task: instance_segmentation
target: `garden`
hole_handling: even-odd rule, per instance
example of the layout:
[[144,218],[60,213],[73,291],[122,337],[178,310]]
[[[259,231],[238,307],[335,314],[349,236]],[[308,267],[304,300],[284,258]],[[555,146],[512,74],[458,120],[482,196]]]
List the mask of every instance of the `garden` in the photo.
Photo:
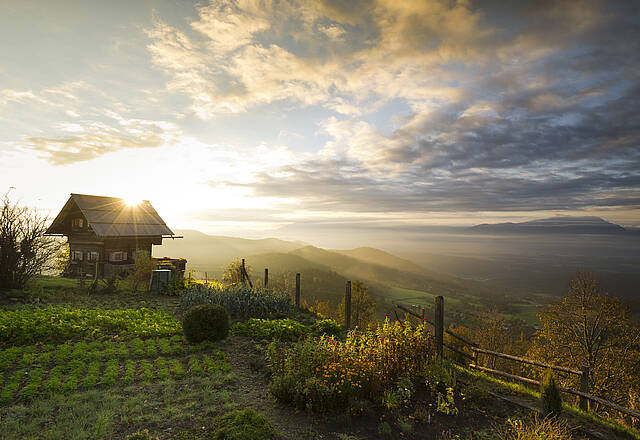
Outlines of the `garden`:
[[[346,331],[336,322],[294,307],[287,292],[219,284],[210,286],[195,285],[176,296],[153,294],[107,293],[48,295],[55,299],[8,306],[0,310],[0,438],[243,439],[367,439],[371,438],[444,439],[497,439],[580,438],[558,419],[535,418],[491,396],[489,382],[435,356],[432,330],[425,322],[390,321]],[[550,432],[567,434],[549,438]]]

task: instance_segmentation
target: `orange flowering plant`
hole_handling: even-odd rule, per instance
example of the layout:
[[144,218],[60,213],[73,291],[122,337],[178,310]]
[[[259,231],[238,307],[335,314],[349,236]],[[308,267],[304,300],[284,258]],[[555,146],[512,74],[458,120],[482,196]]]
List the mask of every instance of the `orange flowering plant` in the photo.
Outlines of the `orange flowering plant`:
[[277,343],[270,344],[267,350],[267,358],[272,374],[271,390],[277,399],[294,404],[297,408],[320,412],[351,408],[355,400],[376,399],[386,387],[391,386],[401,377],[414,377],[420,375],[434,353],[433,338],[425,324],[414,327],[387,320],[373,329],[350,331],[344,342],[330,337],[303,340],[292,345]]

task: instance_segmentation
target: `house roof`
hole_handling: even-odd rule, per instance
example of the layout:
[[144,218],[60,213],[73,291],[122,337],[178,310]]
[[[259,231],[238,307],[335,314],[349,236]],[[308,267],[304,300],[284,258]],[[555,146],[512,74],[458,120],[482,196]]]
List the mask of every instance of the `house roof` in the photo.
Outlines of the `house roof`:
[[69,199],[46,231],[45,235],[56,235],[68,233],[64,222],[68,217],[79,210],[85,218],[90,228],[100,237],[125,237],[174,235],[147,199],[133,206],[127,204],[123,199],[119,198],[77,194],[72,193]]

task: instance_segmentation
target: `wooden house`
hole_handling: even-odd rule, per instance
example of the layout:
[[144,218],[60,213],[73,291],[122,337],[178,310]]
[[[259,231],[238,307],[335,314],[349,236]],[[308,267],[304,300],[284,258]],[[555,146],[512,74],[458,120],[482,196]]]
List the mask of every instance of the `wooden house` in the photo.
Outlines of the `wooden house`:
[[162,238],[178,238],[165,223],[147,199],[135,205],[130,205],[120,198],[76,194],[72,194],[45,234],[52,236],[66,236],[68,240],[70,255],[67,273],[72,276],[95,275],[96,269],[100,277],[126,272],[132,269],[137,252],[144,251],[151,255],[153,245],[162,245]]

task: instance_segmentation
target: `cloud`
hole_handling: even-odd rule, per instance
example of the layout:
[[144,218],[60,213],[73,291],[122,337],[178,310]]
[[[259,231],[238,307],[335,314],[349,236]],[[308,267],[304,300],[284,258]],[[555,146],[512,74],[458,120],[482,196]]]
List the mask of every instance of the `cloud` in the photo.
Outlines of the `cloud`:
[[[303,209],[311,211],[396,212],[577,210],[591,207],[640,209],[640,87],[631,85],[618,91],[617,98],[592,101],[592,93],[569,94],[555,83],[544,87],[524,91],[517,89],[496,101],[481,100],[454,104],[416,114],[390,135],[384,135],[371,124],[356,119],[344,120],[331,118],[323,126],[323,132],[331,137],[315,160],[286,166],[275,173],[262,172],[251,186],[256,196],[273,196],[284,194],[301,201]],[[539,106],[535,98],[553,93],[562,104]]]
[[127,149],[142,148],[154,148],[171,145],[177,142],[180,135],[179,129],[172,123],[164,121],[154,121],[122,118],[120,115],[114,114],[117,119],[117,125],[109,125],[102,122],[84,120],[77,123],[61,123],[56,127],[61,131],[72,135],[52,137],[27,137],[23,142],[18,144],[19,148],[35,152],[53,165],[66,165],[91,160],[106,154]]
[[406,3],[390,2],[362,3],[359,17],[331,3],[286,1],[279,2],[263,1],[258,8],[254,2],[214,1],[198,10],[200,16],[189,24],[192,31],[188,34],[159,20],[146,32],[152,40],[148,47],[153,56],[154,64],[170,77],[167,85],[170,90],[183,92],[192,98],[192,112],[205,120],[219,114],[245,112],[265,103],[287,101],[301,106],[320,105],[343,114],[358,114],[363,103],[371,110],[386,100],[399,97],[409,100],[439,99],[457,95],[451,88],[436,81],[444,64],[469,56],[478,41],[483,41],[491,32],[479,28],[480,15],[461,3],[449,6],[448,2],[435,1]]

